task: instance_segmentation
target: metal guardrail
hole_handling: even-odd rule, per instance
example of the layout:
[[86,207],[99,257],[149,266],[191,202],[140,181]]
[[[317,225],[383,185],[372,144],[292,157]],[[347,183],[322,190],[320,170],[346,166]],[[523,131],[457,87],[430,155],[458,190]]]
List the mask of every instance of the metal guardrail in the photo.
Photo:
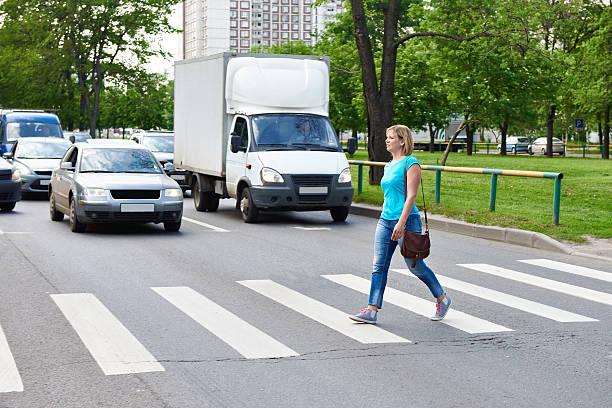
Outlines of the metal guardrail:
[[[490,202],[489,207],[491,211],[495,211],[496,194],[497,184],[497,175],[508,176],[555,179],[553,205],[553,225],[559,225],[560,200],[561,188],[561,181],[564,173],[541,172],[532,171],[514,170],[475,168],[460,167],[421,165],[422,170],[436,171],[436,181],[435,202],[439,204],[440,198],[441,172],[450,172],[480,174],[491,174]],[[363,186],[363,166],[376,166],[383,167],[388,163],[380,162],[349,160],[349,164],[358,166],[358,194],[361,194]]]

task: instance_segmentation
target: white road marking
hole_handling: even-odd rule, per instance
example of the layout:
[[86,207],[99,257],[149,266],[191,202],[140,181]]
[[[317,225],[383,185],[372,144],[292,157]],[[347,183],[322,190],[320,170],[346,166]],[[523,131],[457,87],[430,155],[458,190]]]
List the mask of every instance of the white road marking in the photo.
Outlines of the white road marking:
[[327,227],[305,227],[295,226],[292,228],[308,231],[324,231],[331,230],[331,228]]
[[112,375],[149,372],[164,371],[164,367],[147,350],[93,294],[87,293],[78,293],[74,294],[56,294],[50,295],[70,323],[102,370],[107,375]]
[[612,282],[612,273],[605,272],[589,268],[560,262],[546,259],[530,259],[528,260],[518,260],[521,262],[546,268],[560,271],[591,278],[605,281]]
[[[440,322],[471,334],[484,333],[514,331],[505,327],[470,315],[451,308],[444,319]],[[425,300],[395,289],[388,287],[385,290],[385,301],[428,318],[434,314],[435,308],[435,302]],[[363,278],[349,274],[340,274],[338,275],[322,275],[322,277],[365,294],[369,294],[370,288],[370,282]]]
[[[513,308],[529,313],[560,322],[593,322],[598,320],[539,303],[494,290],[455,279],[435,273],[442,286],[448,288],[462,292]],[[417,278],[407,269],[391,269],[394,271],[407,276]]]
[[370,324],[358,324],[352,321],[348,318],[348,314],[293,290],[279,284],[271,280],[246,280],[237,282],[301,314],[349,337],[361,343],[367,344],[372,343],[395,343],[410,342],[410,341]]
[[237,351],[246,358],[250,359],[298,356],[299,354],[260,330],[246,322],[189,287],[152,287],[152,289],[169,302]]
[[569,295],[612,306],[612,294],[593,290],[548,279],[499,267],[486,264],[457,264],[460,266],[492,275],[516,281],[550,290]]
[[192,219],[183,216],[182,219],[183,220],[202,226],[210,229],[216,232],[228,232],[230,231],[219,227],[218,227],[199,221]]
[[23,384],[15,362],[4,333],[0,325],[0,393],[11,392],[23,392]]

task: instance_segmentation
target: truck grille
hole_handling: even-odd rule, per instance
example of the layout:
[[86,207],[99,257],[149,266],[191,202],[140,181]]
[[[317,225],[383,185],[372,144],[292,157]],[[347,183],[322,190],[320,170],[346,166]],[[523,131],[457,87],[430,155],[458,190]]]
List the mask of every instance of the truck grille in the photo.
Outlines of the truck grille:
[[310,203],[325,202],[327,198],[328,194],[299,194],[300,187],[326,187],[328,192],[331,190],[332,176],[310,175],[294,175],[292,176],[299,203]]
[[111,194],[114,199],[160,199],[160,190],[110,190]]

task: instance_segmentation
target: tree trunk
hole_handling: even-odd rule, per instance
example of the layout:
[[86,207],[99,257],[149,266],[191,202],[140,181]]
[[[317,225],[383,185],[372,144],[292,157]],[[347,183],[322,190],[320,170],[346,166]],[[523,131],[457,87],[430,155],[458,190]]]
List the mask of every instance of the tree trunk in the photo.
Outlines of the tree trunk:
[[452,144],[455,140],[458,134],[467,126],[468,122],[469,114],[464,116],[465,117],[458,128],[448,142],[448,144],[445,151],[441,162],[441,166],[445,166],[446,161],[452,147]]
[[603,146],[602,159],[609,159],[610,137],[610,104],[608,104],[604,113],[604,123],[603,138],[604,138],[603,142]]
[[552,159],[553,155],[552,140],[553,136],[554,124],[556,109],[556,105],[551,105],[550,108],[547,120],[547,139],[546,156]]
[[435,131],[431,123],[428,123],[429,133],[430,137],[429,150],[431,153],[434,153],[435,146],[434,142],[435,136]]
[[358,136],[357,131],[356,129],[352,129],[352,136],[357,142],[357,149],[359,149],[359,140],[357,138]]
[[508,120],[505,120],[501,126],[500,125],[501,137],[501,152],[500,150],[501,155],[507,155],[506,148],[506,142],[508,126]]
[[598,131],[598,135],[599,145],[601,146],[603,143],[603,132],[601,118],[601,113],[597,113]]
[[475,131],[474,127],[476,126],[474,125],[470,126],[469,121],[465,128],[466,130],[467,150],[467,155],[470,156],[472,155],[473,147],[473,138]]

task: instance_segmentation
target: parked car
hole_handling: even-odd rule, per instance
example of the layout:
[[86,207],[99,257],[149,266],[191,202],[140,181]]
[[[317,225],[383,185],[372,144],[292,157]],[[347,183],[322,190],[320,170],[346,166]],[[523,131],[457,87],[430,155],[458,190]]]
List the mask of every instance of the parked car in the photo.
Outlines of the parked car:
[[12,148],[12,146],[17,139],[23,137],[48,137],[63,138],[62,130],[59,119],[54,113],[39,111],[30,111],[2,110],[0,113],[0,150],[4,153],[9,152]]
[[68,150],[62,159],[59,168],[54,169],[49,189],[50,205],[50,216],[53,221],[61,221],[65,215],[69,215],[72,232],[84,232],[87,224],[120,222],[137,223],[163,223],[166,231],[179,231],[181,224],[183,205],[183,193],[178,184],[165,174],[159,163],[149,150],[135,143],[129,144],[75,143]]
[[[506,137],[506,152],[509,152],[513,154],[521,152],[528,152],[529,141],[527,137],[511,137]],[[501,144],[498,144],[497,147],[498,152],[501,152]]]
[[14,165],[1,157],[0,158],[0,211],[9,211],[13,210],[16,204],[21,198],[21,194],[19,172],[15,169]]
[[[547,137],[536,138],[533,143],[529,145],[528,150],[529,154],[533,155],[534,154],[540,154],[545,155],[547,146]],[[552,139],[553,146],[552,147],[553,154],[565,155],[565,146],[562,140],[554,137]]]
[[[148,131],[136,133],[131,139],[150,149],[154,155],[160,162],[163,166],[167,163],[173,163],[174,159],[174,133],[170,131]],[[177,182],[184,191],[190,189],[190,171],[179,169],[175,169],[166,173]]]
[[21,180],[21,192],[26,193],[47,192],[52,172],[54,168],[58,166],[60,160],[66,151],[72,144],[65,139],[45,137],[28,137],[17,139],[10,153],[5,154],[5,158],[10,160],[15,166]]
[[64,138],[70,140],[72,143],[85,142],[91,139],[91,135],[89,133],[79,132],[64,132]]

